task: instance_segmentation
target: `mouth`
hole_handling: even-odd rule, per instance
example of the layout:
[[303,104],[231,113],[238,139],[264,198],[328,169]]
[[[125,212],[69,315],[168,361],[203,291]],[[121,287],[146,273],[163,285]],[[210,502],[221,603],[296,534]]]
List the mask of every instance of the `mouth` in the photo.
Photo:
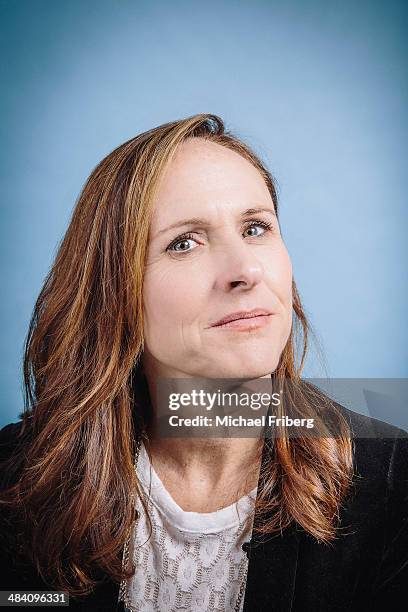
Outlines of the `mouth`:
[[213,329],[227,330],[240,331],[250,331],[263,328],[268,325],[273,315],[271,312],[267,314],[261,314],[253,316],[240,318],[235,319],[217,324],[212,326]]
[[255,308],[251,310],[246,310],[236,311],[223,316],[222,318],[213,323],[210,327],[221,327],[232,322],[241,320],[254,319],[265,316],[270,316],[272,313],[268,310],[261,308]]

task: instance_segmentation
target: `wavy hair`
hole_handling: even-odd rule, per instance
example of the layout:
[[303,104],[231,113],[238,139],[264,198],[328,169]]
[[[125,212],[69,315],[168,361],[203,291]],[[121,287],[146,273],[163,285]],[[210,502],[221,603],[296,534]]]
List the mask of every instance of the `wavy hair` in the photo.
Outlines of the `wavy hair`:
[[[212,114],[200,114],[156,127],[121,144],[98,164],[84,185],[67,230],[35,305],[24,347],[24,408],[20,440],[8,464],[9,483],[0,500],[21,518],[22,552],[51,586],[77,597],[90,592],[106,574],[118,582],[131,576],[135,568],[123,568],[121,556],[126,538],[135,519],[134,497],[141,494],[133,465],[138,434],[134,413],[142,409],[137,399],[144,345],[142,295],[146,251],[155,194],[161,178],[177,148],[187,138],[203,138],[233,150],[255,166],[266,183],[278,215],[278,201],[273,177],[258,156],[238,138],[225,129],[222,119]],[[258,530],[270,535],[295,521],[321,542],[330,542],[335,536],[339,507],[350,484],[352,468],[352,447],[347,425],[340,413],[334,413],[339,436],[277,437],[262,465],[256,512],[264,519]],[[289,381],[302,398],[300,411],[305,415],[321,396],[304,393],[300,378],[308,345],[309,326],[293,279],[293,326],[274,376]]]

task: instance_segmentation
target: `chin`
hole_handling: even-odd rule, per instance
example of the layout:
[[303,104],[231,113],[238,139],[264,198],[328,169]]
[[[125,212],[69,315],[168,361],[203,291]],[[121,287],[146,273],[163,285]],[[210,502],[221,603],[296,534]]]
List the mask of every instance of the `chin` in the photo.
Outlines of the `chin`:
[[280,356],[274,355],[272,359],[270,355],[263,358],[260,354],[252,359],[248,355],[239,361],[233,359],[221,364],[214,363],[205,371],[209,372],[202,375],[207,378],[244,379],[254,379],[264,377],[269,377],[278,365]]

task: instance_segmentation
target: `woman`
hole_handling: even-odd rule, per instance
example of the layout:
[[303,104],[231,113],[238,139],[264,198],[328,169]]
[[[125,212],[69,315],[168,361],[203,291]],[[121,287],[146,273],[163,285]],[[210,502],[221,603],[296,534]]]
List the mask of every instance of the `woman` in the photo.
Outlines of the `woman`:
[[[2,590],[62,590],[70,595],[70,607],[76,610],[310,610],[406,609],[403,597],[408,579],[407,442],[404,431],[346,410],[300,380],[309,328],[293,278],[290,260],[280,233],[276,193],[271,175],[252,151],[224,128],[221,118],[202,114],[154,128],[119,146],[98,165],[86,183],[54,263],[35,306],[26,345],[24,367],[27,408],[20,422],[2,429]],[[260,437],[179,437],[159,435],[158,382],[167,378],[175,390],[196,377],[210,384],[217,379],[262,383],[287,391],[276,413],[322,417],[313,437],[301,431],[294,437],[284,430],[271,440],[264,430]],[[301,338],[302,355],[295,352]]]

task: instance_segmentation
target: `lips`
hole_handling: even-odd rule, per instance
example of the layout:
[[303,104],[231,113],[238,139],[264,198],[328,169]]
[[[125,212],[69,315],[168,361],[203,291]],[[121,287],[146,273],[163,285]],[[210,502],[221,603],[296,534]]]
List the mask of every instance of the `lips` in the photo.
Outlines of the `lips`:
[[232,321],[252,318],[262,316],[273,314],[269,310],[257,308],[249,311],[238,311],[227,315],[215,322],[209,327],[214,327],[219,326]]

